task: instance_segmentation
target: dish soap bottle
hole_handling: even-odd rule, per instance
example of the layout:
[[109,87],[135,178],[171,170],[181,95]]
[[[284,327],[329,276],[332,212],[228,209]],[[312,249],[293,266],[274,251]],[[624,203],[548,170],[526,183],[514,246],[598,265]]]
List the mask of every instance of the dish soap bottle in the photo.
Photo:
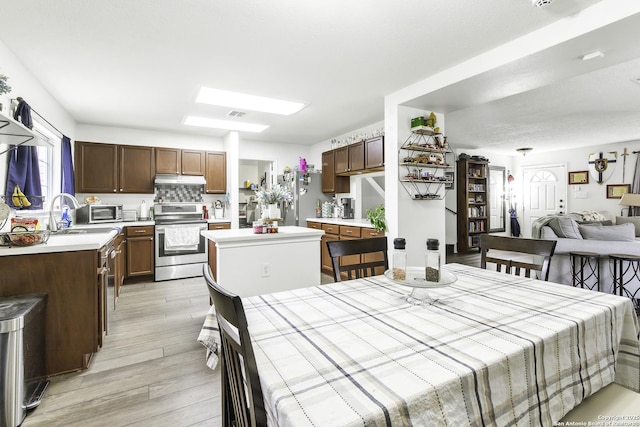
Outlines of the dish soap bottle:
[[406,244],[406,240],[403,238],[395,238],[393,242],[394,246],[394,250],[392,256],[392,276],[393,280],[403,281],[406,280],[406,264],[407,260],[405,248]]
[[65,205],[64,205],[62,209],[62,214],[61,219],[62,227],[66,229],[71,227],[72,223],[71,217],[70,214],[70,210],[69,206]]
[[438,239],[427,239],[427,250],[425,256],[425,277],[426,281],[431,282],[439,282],[441,277],[441,259],[440,261],[439,243]]

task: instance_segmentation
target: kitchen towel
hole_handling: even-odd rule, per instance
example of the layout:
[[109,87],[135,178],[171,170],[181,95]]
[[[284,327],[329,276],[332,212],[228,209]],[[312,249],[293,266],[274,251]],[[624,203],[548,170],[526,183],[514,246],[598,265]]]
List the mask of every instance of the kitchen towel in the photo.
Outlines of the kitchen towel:
[[196,250],[198,247],[200,239],[200,226],[185,226],[183,227],[169,227],[165,228],[164,249],[167,250],[190,249]]

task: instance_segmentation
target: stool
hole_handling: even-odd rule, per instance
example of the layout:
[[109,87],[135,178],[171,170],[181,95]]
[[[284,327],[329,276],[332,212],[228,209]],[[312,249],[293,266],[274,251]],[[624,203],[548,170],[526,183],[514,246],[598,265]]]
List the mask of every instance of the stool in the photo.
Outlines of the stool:
[[[610,254],[609,257],[610,261],[613,265],[613,270],[614,292],[621,296],[628,296],[632,301],[636,310],[636,314],[640,315],[640,301],[638,300],[640,297],[640,286],[633,293],[625,287],[634,279],[638,280],[640,283],[640,256],[624,254]],[[627,278],[625,281],[625,274],[627,274]],[[626,262],[626,269],[624,263]]]
[[[600,262],[599,264],[600,254],[589,252],[583,252],[575,251],[568,254],[570,255],[572,270],[572,285],[575,287],[579,287],[593,290],[600,291]],[[589,282],[595,282],[590,284]],[[585,278],[585,273],[587,274]]]

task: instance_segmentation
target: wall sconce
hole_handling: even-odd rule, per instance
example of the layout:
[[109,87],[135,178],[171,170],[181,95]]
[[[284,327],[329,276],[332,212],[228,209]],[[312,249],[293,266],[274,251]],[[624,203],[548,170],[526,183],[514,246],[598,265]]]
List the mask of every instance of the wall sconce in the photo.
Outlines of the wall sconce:
[[[628,193],[624,193],[618,204],[624,206],[628,206],[628,216],[633,216],[632,213],[633,212],[632,207],[640,207],[640,194]],[[623,216],[624,207],[623,209],[622,207],[620,215]]]

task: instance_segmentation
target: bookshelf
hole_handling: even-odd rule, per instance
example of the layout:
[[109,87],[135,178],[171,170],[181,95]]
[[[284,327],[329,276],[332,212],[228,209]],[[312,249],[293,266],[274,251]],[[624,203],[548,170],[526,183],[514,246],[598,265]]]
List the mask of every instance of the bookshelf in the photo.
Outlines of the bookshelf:
[[467,253],[472,249],[479,248],[480,235],[489,231],[489,185],[488,160],[478,160],[471,158],[467,159],[458,159],[457,164],[457,253]]

